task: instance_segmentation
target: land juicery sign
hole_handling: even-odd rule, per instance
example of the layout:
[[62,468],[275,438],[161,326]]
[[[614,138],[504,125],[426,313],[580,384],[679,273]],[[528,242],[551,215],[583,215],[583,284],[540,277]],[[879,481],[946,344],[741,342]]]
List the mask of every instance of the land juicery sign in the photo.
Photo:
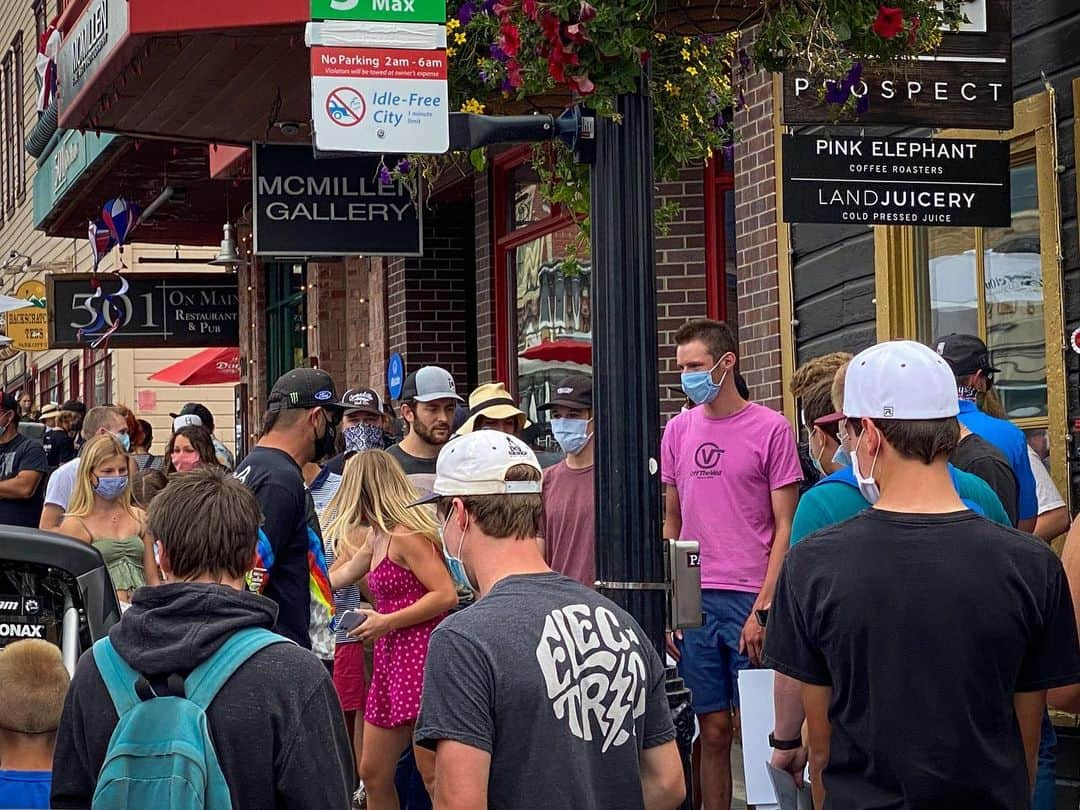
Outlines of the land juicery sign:
[[1010,225],[1009,144],[1003,141],[811,136],[785,135],[783,139],[783,214],[785,221],[841,224],[1004,227]]
[[[309,146],[256,145],[254,152],[254,249],[256,254],[280,256],[325,256],[372,255],[417,256],[422,254],[421,224],[418,202],[401,181],[383,185],[378,178],[381,156],[362,155],[315,159]],[[387,154],[385,163],[392,165],[397,158]]]

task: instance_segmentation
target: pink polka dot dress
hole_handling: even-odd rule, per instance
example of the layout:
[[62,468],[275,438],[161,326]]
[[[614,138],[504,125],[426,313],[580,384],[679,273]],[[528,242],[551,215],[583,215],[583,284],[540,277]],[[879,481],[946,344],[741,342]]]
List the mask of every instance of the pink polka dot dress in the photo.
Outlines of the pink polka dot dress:
[[[425,622],[388,633],[374,642],[373,673],[367,697],[364,719],[376,727],[391,728],[414,723],[419,712],[423,680],[423,672],[431,633],[446,615],[442,614]],[[383,615],[409,607],[428,592],[415,575],[392,560],[388,553],[371,572],[368,579],[368,586],[374,598],[376,610]]]

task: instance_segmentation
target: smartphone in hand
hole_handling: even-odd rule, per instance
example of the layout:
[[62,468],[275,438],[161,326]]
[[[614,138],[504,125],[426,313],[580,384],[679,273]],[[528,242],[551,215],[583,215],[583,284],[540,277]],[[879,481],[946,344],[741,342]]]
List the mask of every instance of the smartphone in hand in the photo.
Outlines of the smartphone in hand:
[[348,632],[359,626],[368,617],[357,609],[350,609],[341,614],[338,620],[338,629]]

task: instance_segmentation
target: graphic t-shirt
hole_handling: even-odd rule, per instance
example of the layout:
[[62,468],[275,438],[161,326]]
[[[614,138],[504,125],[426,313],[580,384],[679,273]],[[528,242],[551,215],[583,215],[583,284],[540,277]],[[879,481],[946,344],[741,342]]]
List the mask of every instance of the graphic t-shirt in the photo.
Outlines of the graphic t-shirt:
[[422,495],[429,495],[433,488],[436,471],[436,459],[416,457],[404,451],[398,443],[388,448],[387,452],[398,461],[410,481]]
[[43,445],[50,468],[54,468],[74,458],[76,454],[74,441],[66,431],[59,429],[46,430],[43,439]]
[[675,734],[665,692],[664,669],[658,655],[634,619],[610,601],[578,583],[553,572],[506,577],[472,606],[446,618],[431,636],[426,664],[422,705],[415,732],[416,743],[434,749],[440,739],[457,741],[491,753],[488,801],[490,810],[546,810],[550,808],[633,810],[643,807],[639,762],[640,751],[673,740]]
[[1009,516],[1010,524],[1015,527],[1018,521],[1019,493],[1016,476],[1004,455],[992,443],[972,432],[963,438],[950,456],[950,463],[956,468],[978,476],[994,490]]
[[805,683],[832,687],[830,751],[823,778],[832,810],[876,808],[978,808],[982,810],[1014,810],[1031,806],[1025,754],[1013,707],[1013,693],[1039,690],[1080,681],[1080,648],[1069,590],[1060,561],[1044,542],[1013,529],[995,525],[967,510],[943,515],[913,515],[869,509],[852,519],[812,535],[787,554],[770,613],[764,653],[766,665]]
[[596,586],[595,565],[596,551],[594,479],[594,468],[572,469],[563,461],[543,471],[543,536],[546,561],[552,569],[591,588]]
[[0,770],[0,810],[29,810],[35,808],[50,808],[51,771],[24,771]]
[[702,587],[757,593],[764,581],[775,528],[770,493],[803,478],[792,428],[781,414],[755,403],[750,403],[736,413],[719,419],[709,417],[701,406],[674,416],[663,433],[661,471],[663,482],[678,489],[682,523],[680,538],[700,542]]
[[310,611],[308,544],[309,520],[313,519],[314,510],[300,468],[291,456],[279,449],[256,446],[239,465],[234,477],[243,483],[254,493],[264,517],[263,528],[273,552],[273,564],[268,583],[261,593],[278,603],[279,611],[275,630],[306,648],[312,647],[309,633]]
[[1007,459],[1016,477],[1019,491],[1018,519],[1023,520],[1037,517],[1038,509],[1035,479],[1032,473],[1027,452],[1028,445],[1024,433],[1009,421],[992,417],[980,411],[974,402],[960,399],[958,420],[969,430],[985,439],[997,447]]
[[[9,480],[16,477],[23,471],[36,471],[43,475],[50,469],[42,445],[17,433],[7,444],[0,444],[0,480]],[[43,484],[40,479],[29,498],[0,498],[0,524],[37,528],[40,520],[43,503]]]

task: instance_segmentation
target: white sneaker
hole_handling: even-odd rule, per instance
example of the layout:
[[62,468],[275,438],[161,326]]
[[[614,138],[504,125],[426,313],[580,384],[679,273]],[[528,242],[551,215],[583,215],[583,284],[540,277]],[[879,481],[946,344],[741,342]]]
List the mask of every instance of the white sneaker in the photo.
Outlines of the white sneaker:
[[362,782],[356,790],[353,796],[353,802],[352,806],[354,810],[366,810],[367,804],[367,797],[366,790]]

